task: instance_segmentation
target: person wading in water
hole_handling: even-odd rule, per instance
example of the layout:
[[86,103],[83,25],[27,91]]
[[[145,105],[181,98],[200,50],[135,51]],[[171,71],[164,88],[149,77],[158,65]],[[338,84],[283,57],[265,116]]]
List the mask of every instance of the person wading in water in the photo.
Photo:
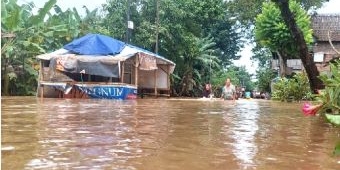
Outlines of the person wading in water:
[[222,93],[221,98],[223,98],[225,100],[235,100],[236,90],[235,91],[235,86],[231,84],[230,80],[231,79],[227,78],[225,84],[225,85],[222,89]]
[[203,98],[212,98],[213,94],[212,93],[211,84],[207,83],[206,85],[205,83],[205,87],[203,91]]

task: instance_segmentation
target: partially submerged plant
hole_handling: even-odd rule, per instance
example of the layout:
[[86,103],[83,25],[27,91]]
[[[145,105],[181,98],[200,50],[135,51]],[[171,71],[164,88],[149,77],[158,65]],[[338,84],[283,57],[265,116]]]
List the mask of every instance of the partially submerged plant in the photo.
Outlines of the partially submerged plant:
[[327,76],[326,74],[321,75],[320,78],[324,83],[325,85],[325,89],[321,90],[321,94],[317,97],[318,100],[323,103],[323,106],[320,111],[323,113],[336,114],[340,115],[340,60],[338,60],[334,63],[330,63],[331,72],[331,76]]
[[323,105],[321,104],[316,105],[312,105],[308,103],[304,103],[302,110],[304,114],[304,115],[308,116],[312,116],[316,115],[316,114],[320,109]]
[[334,63],[330,63],[330,68],[331,72],[330,76],[323,74],[319,78],[324,82],[325,86],[325,89],[321,90],[320,89],[320,93],[317,97],[318,102],[322,104],[316,105],[310,105],[305,103],[302,110],[305,115],[314,115],[318,112],[325,115],[326,119],[333,124],[338,125],[340,125],[340,60],[336,60],[336,62]]

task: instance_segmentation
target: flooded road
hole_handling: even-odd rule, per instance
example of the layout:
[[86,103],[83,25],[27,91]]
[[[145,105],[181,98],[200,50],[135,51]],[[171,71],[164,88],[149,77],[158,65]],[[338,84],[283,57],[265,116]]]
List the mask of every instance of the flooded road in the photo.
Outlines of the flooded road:
[[340,141],[340,128],[332,127],[319,117],[304,117],[300,111],[301,104],[275,102],[260,100],[239,100],[235,103],[220,101],[145,99],[130,101],[71,99],[46,99],[42,101],[34,97],[2,97],[1,115],[2,159],[1,169],[84,169],[171,170],[193,170],[256,169],[340,169],[340,158],[332,155],[336,143]]

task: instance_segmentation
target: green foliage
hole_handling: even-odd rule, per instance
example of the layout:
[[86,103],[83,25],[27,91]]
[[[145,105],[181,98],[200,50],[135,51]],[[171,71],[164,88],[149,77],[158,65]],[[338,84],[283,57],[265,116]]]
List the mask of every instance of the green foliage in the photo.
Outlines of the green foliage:
[[291,79],[283,78],[281,79],[273,85],[274,89],[273,93],[272,94],[272,98],[277,100],[284,101],[288,101],[295,100],[293,101],[307,100],[311,99],[312,96],[310,88],[308,79],[305,73],[299,73],[295,75]]
[[182,56],[183,61],[182,66],[184,73],[181,81],[179,86],[181,86],[180,95],[190,95],[190,91],[195,87],[199,89],[202,83],[202,79],[201,75],[206,76],[211,76],[206,74],[214,68],[220,68],[219,63],[220,62],[217,56],[214,55],[214,48],[215,44],[212,38],[207,37],[202,39],[193,38],[192,46],[186,55]]
[[[73,10],[68,9],[63,12],[59,7],[55,5],[56,0],[50,0],[46,2],[43,8],[39,9],[37,14],[33,13],[34,4],[30,3],[19,6],[15,0],[6,1],[2,0],[2,7],[1,12],[2,16],[1,21],[1,30],[4,35],[10,35],[2,38],[1,45],[2,51],[1,49],[2,60],[1,65],[2,95],[34,95],[37,84],[37,62],[34,56],[44,53],[53,51],[60,48],[65,44],[69,42],[76,37],[83,35],[89,32],[107,32],[104,28],[100,27],[100,18],[97,14],[97,10],[91,11],[87,11],[87,15],[82,19],[74,8]],[[56,14],[51,15],[50,11],[54,9]]]
[[239,21],[244,25],[249,26],[249,25],[253,25],[254,21],[254,18],[261,12],[262,4],[266,0],[238,0],[236,1],[227,1],[227,6],[229,11],[236,16]]
[[[156,3],[159,3],[158,47],[159,47],[158,53],[177,63],[174,75],[181,79],[173,79],[172,86],[178,95],[191,96],[195,96],[199,94],[203,84],[211,80],[211,74],[223,68],[220,66],[226,66],[230,65],[231,61],[239,58],[238,52],[241,47],[240,35],[237,30],[236,21],[232,20],[228,13],[224,0],[210,0],[206,1],[190,0],[143,0],[139,1],[130,1],[130,18],[134,23],[135,28],[131,30],[130,43],[142,47],[151,51],[155,51],[157,28],[156,16],[157,12]],[[112,0],[102,6],[106,14],[103,25],[110,30],[110,34],[119,39],[125,41],[126,37],[126,22],[127,0]]]
[[47,2],[46,2],[44,6],[44,7],[39,9],[38,14],[31,17],[30,16],[30,20],[29,22],[33,24],[39,24],[43,23],[44,20],[47,15],[52,7],[56,4],[57,0],[51,0]]
[[[272,51],[281,51],[287,54],[291,57],[296,56],[297,52],[297,47],[294,43],[294,39],[291,35],[289,30],[281,16],[281,12],[276,5],[272,1],[263,3],[262,13],[256,17],[255,32],[255,38],[262,46],[267,47]],[[310,17],[305,10],[303,10],[299,4],[294,1],[290,1],[289,6],[295,17],[297,25],[301,30],[304,36],[306,43],[309,44],[313,42]]]
[[[265,0],[234,0],[232,1],[228,1],[227,0],[226,5],[231,14],[244,25],[248,27],[254,25],[256,16],[261,13],[262,9],[262,4],[269,1]],[[328,1],[330,0],[296,0],[303,8],[304,10],[309,11],[315,10],[321,7],[323,3]]]
[[324,82],[325,86],[325,89],[321,91],[321,93],[318,97],[317,99],[324,104],[320,111],[322,113],[340,114],[340,60],[337,60],[336,63],[330,63],[331,75],[329,76],[325,75],[327,74],[320,75],[320,79]]
[[[3,85],[2,83],[3,94],[7,95],[12,94],[17,94],[21,95],[28,94],[32,94],[32,89],[37,87],[35,85],[37,72],[31,68],[36,62],[31,58],[35,55],[46,52],[44,48],[40,45],[46,37],[43,36],[42,24],[43,20],[48,13],[48,12],[56,2],[56,0],[49,0],[44,7],[40,9],[36,15],[33,15],[32,10],[33,4],[27,4],[19,6],[16,1],[2,1],[4,6],[2,6],[1,31],[6,35],[11,35],[7,38],[2,38],[1,46],[2,62],[1,69]],[[24,88],[18,89],[19,85],[21,87],[25,86]]]
[[[110,35],[111,35],[116,38],[121,40],[125,40],[126,27],[126,22],[127,4],[127,0],[109,0],[107,4],[103,4],[103,10],[107,12],[108,13],[104,19],[104,24],[110,31]],[[131,13],[135,13],[135,9],[131,9]],[[132,21],[136,22],[136,19]],[[130,5],[133,6],[137,6],[135,5]],[[135,1],[130,1],[133,2]]]
[[216,42],[216,46],[217,50],[216,52],[218,55],[222,65],[226,66],[231,64],[231,60],[236,60],[240,58],[242,56],[238,55],[237,56],[237,51],[239,51],[243,46],[243,41],[239,40],[241,39],[241,34],[236,32],[238,28],[239,30],[239,26],[238,26],[235,21],[231,20],[226,17],[225,17],[215,22],[209,32],[209,33],[213,38],[214,36],[214,42]]
[[271,92],[271,83],[272,79],[276,76],[271,68],[265,68],[265,67],[257,70],[256,74],[257,78],[257,87],[259,91],[266,92]]
[[335,156],[340,156],[340,142],[338,142],[338,143],[335,147],[333,153]]
[[326,113],[325,116],[328,121],[333,124],[336,125],[340,126],[340,115],[338,114],[330,114]]
[[[184,95],[198,95],[202,84],[212,80],[213,75],[230,65],[232,60],[239,58],[238,52],[242,46],[242,41],[240,40],[239,25],[229,13],[225,1],[219,0],[200,1],[196,0],[139,0],[130,2],[130,19],[135,23],[129,39],[132,44],[154,51],[156,43],[156,30],[158,24],[158,53],[176,63],[176,69],[171,81],[175,91]],[[75,8],[63,10],[55,4],[56,0],[50,0],[45,3],[44,7],[39,10],[37,14],[33,14],[34,7],[33,3],[18,5],[16,0],[2,0],[1,18],[1,28],[3,33],[16,36],[13,38],[2,38],[2,60],[1,65],[2,73],[2,92],[6,95],[25,95],[32,94],[36,85],[38,67],[34,56],[58,49],[75,38],[90,33],[101,33],[125,41],[126,37],[126,26],[127,0],[111,0],[102,6],[102,12],[99,8],[91,11],[84,7],[86,14],[83,18]],[[159,24],[156,23],[156,2],[159,2]],[[254,85],[248,84],[249,88]]]
[[258,61],[258,65],[260,69],[261,68],[270,67],[270,62],[272,58],[272,54],[271,52],[268,48],[264,48],[262,47],[257,44],[256,45],[252,50],[253,55],[252,55],[251,59],[254,60]]

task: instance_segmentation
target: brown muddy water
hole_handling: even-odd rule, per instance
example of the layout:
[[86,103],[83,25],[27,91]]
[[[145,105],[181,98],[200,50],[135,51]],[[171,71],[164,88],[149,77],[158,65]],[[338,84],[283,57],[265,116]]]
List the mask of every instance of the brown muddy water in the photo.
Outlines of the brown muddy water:
[[10,170],[23,169],[79,169],[160,170],[184,170],[267,169],[340,169],[340,158],[332,155],[336,143],[340,141],[340,128],[332,127],[319,117],[304,117],[300,111],[301,104],[295,103],[284,103],[261,100],[239,100],[235,103],[216,101],[161,99],[140,99],[133,101],[98,100],[84,99],[46,99],[42,101],[38,98],[32,97],[2,97],[1,114],[2,161],[1,165],[2,169]]

